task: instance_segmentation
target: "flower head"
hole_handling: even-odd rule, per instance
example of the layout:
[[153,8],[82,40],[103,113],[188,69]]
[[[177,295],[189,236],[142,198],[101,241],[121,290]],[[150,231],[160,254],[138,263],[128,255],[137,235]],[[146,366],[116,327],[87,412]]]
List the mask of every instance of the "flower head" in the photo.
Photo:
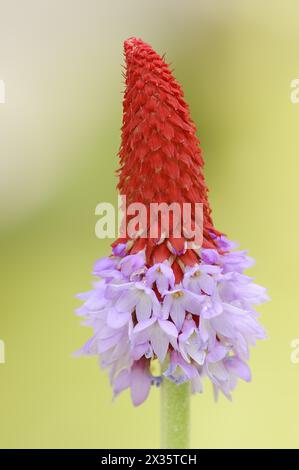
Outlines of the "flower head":
[[[165,227],[159,219],[151,223],[158,226],[157,236],[152,238],[136,229],[133,237],[128,235],[114,242],[111,256],[97,261],[92,274],[99,278],[92,290],[78,297],[85,303],[76,311],[86,325],[93,328],[93,336],[78,353],[89,355],[93,354],[100,357],[101,367],[108,369],[114,396],[130,387],[133,404],[138,405],[147,398],[152,383],[160,384],[161,378],[152,374],[152,365],[158,361],[163,365],[163,377],[178,384],[190,380],[193,392],[202,392],[204,376],[212,382],[216,397],[220,391],[229,398],[239,378],[249,382],[251,375],[247,363],[250,347],[266,335],[258,321],[255,306],[267,300],[266,290],[255,283],[242,272],[253,264],[245,251],[236,251],[236,245],[215,229],[212,221],[203,172],[203,161],[198,139],[182,91],[162,57],[143,41],[132,38],[125,41],[126,73],[126,88],[123,106],[124,110],[118,190],[127,197],[128,203],[142,202],[148,212],[151,203],[203,203],[203,247],[196,246],[183,231],[174,237],[174,218],[169,219],[170,232],[165,234]],[[191,211],[191,226],[196,226],[196,215]],[[127,225],[132,217],[126,215],[123,224]]]

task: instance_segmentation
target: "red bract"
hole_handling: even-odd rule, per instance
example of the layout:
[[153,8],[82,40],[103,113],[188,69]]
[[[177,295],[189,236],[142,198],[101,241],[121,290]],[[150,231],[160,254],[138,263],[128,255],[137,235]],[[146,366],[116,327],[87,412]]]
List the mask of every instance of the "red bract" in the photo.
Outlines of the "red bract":
[[[213,227],[208,199],[208,190],[204,180],[203,169],[204,164],[195,126],[192,120],[180,86],[173,76],[167,63],[147,44],[137,38],[129,38],[124,44],[126,64],[126,87],[123,104],[123,118],[121,147],[119,152],[120,162],[118,190],[127,197],[127,205],[136,202],[141,202],[149,209],[149,203],[191,203],[193,208],[195,202],[203,204],[203,247],[217,249],[213,235],[220,235]],[[168,239],[160,240],[134,238],[129,245],[131,252],[134,253],[146,248],[147,264],[149,265],[169,259],[178,281],[182,278],[182,265],[191,266],[199,262],[199,251],[186,247],[184,238],[175,238],[170,235]]]

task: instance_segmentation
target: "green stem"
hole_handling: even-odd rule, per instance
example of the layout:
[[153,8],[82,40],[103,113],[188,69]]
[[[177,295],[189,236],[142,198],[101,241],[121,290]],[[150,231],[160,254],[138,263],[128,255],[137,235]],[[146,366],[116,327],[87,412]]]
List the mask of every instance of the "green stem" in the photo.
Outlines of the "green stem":
[[178,385],[165,378],[164,379],[161,386],[161,448],[166,449],[189,449],[190,420],[190,386],[189,382]]

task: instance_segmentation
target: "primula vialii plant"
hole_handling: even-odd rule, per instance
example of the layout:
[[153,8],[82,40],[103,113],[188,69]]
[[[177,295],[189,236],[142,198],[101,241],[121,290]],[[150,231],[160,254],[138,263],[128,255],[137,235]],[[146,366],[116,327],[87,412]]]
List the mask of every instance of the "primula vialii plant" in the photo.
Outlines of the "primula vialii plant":
[[[162,386],[162,446],[167,447],[188,447],[189,394],[203,391],[203,378],[207,378],[212,382],[216,398],[220,390],[228,399],[239,378],[249,382],[251,377],[248,363],[249,347],[265,337],[264,329],[259,325],[254,307],[268,299],[265,289],[255,284],[243,271],[252,265],[252,259],[247,256],[245,251],[235,251],[236,245],[214,227],[203,172],[203,161],[195,126],[192,120],[180,86],[174,78],[167,64],[149,45],[133,37],[124,43],[126,66],[126,87],[123,104],[123,119],[118,190],[121,195],[126,195],[126,205],[142,203],[149,215],[152,203],[178,204],[180,208],[189,202],[192,233],[198,228],[194,206],[201,202],[202,211],[201,244],[197,243],[189,237],[183,222],[180,234],[175,231],[177,224],[170,215],[168,233],[161,218],[147,217],[147,225],[126,233],[113,244],[111,256],[96,261],[93,274],[99,278],[92,290],[79,296],[85,303],[77,312],[94,331],[94,335],[81,350],[82,354],[99,356],[101,367],[108,369],[114,397],[129,387],[134,405],[139,405],[146,400],[152,385]],[[123,221],[123,229],[131,223],[134,216],[126,214]],[[155,224],[157,232],[154,238],[148,232]]]

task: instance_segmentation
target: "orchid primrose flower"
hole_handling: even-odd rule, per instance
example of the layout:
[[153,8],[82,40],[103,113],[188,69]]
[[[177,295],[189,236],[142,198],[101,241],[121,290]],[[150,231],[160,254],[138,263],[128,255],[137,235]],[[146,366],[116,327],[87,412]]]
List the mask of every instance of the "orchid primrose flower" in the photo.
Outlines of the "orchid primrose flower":
[[[194,393],[202,392],[205,379],[212,381],[216,397],[220,391],[229,399],[238,379],[249,381],[251,377],[248,361],[250,347],[266,335],[259,323],[255,307],[268,299],[267,292],[243,272],[254,263],[246,252],[236,250],[237,245],[214,227],[208,199],[208,192],[203,173],[203,159],[195,127],[181,89],[164,59],[140,39],[130,38],[124,44],[126,67],[125,79],[126,87],[123,104],[123,118],[118,190],[122,195],[126,195],[127,203],[142,203],[148,212],[152,203],[202,204],[202,242],[200,246],[188,238],[182,229],[179,236],[174,236],[174,222],[171,218],[169,234],[165,233],[165,226],[158,221],[152,222],[158,229],[155,239],[136,230],[134,235],[127,233],[113,243],[111,254],[95,263],[93,274],[99,279],[90,292],[79,295],[84,304],[77,312],[93,330],[93,336],[81,350],[81,354],[98,356],[102,367],[108,370],[114,397],[129,387],[134,405],[139,405],[148,397],[152,384],[172,381],[177,388],[190,383]],[[152,363],[158,360],[161,366],[159,381],[152,371]],[[197,226],[193,209],[191,215],[191,227]],[[130,223],[132,216],[125,215],[125,225]]]

